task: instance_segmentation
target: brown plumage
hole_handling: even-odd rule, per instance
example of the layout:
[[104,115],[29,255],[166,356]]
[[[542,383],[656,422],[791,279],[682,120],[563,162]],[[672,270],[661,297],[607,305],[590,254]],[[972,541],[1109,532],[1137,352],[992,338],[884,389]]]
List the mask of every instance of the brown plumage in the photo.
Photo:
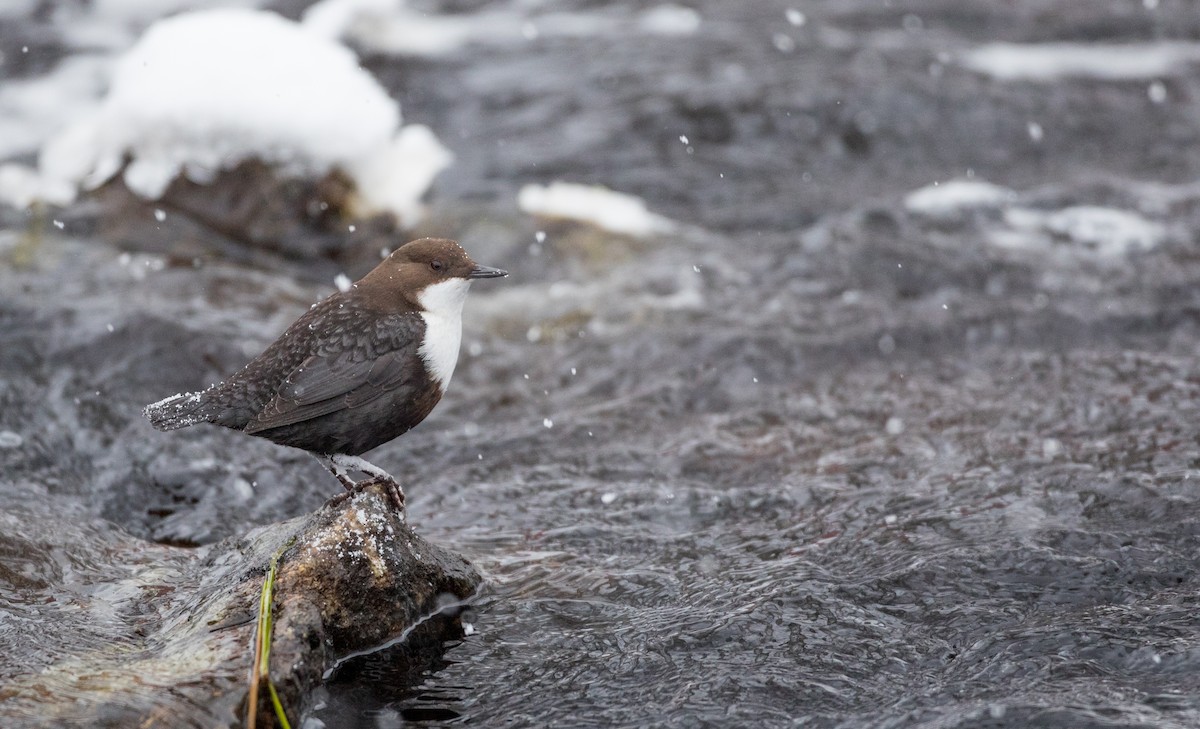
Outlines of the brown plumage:
[[205,421],[315,453],[349,490],[356,485],[346,472],[354,469],[395,484],[388,474],[356,456],[403,434],[422,421],[439,401],[453,371],[461,335],[461,306],[471,279],[506,276],[507,272],[478,265],[456,242],[440,239],[419,239],[402,246],[346,291],[335,293],[306,312],[259,356],[225,381],[198,392],[177,395],[146,407],[143,413],[158,430],[173,430]]

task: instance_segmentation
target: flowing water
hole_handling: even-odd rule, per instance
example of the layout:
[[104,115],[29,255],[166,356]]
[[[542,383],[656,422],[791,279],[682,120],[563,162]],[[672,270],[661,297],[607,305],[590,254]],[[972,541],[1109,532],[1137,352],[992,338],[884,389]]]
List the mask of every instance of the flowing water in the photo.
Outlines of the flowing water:
[[[465,616],[470,634],[414,676],[387,650],[347,662],[327,682],[306,727],[471,726],[1184,727],[1200,723],[1200,623],[1197,616],[1200,299],[1197,77],[1186,61],[1131,78],[1113,67],[1048,81],[1010,80],[966,68],[968,54],[991,41],[1125,43],[1129,55],[1200,37],[1200,20],[1182,3],[1094,7],[1062,2],[934,2],[726,3],[694,2],[701,21],[691,35],[639,35],[640,4],[567,3],[535,33],[475,42],[441,57],[406,59],[367,53],[365,63],[403,103],[406,120],[428,123],[457,154],[435,189],[423,232],[457,236],[480,262],[511,270],[511,278],[472,287],[461,359],[448,395],[426,424],[371,456],[406,484],[410,520],[427,539],[463,553],[487,576],[487,589]],[[93,549],[93,542],[203,544],[315,508],[339,487],[306,455],[215,428],[157,434],[137,414],[144,403],[221,378],[253,356],[333,282],[237,264],[125,252],[97,232],[85,208],[66,230],[6,212],[0,280],[0,515],[29,525],[0,531],[0,642],[19,647],[0,678],[45,664],[28,637],[70,614],[60,604],[70,589],[110,593],[129,551]],[[594,182],[645,198],[650,208],[681,223],[675,234],[637,240],[516,214],[512,201],[521,183]],[[937,210],[904,201],[910,191],[958,177],[1012,188],[1002,199]],[[522,4],[442,3],[456,17],[532,11]]]

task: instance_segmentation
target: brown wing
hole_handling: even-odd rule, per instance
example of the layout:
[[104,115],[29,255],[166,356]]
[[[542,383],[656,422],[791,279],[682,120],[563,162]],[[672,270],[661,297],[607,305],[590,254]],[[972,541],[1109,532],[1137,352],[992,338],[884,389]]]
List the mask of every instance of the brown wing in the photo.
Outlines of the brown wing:
[[389,394],[405,399],[399,389],[416,387],[418,368],[424,365],[415,353],[407,354],[391,351],[369,360],[355,359],[349,351],[329,356],[311,356],[287,378],[272,401],[250,421],[243,431],[249,434],[314,419],[340,410],[358,408]]

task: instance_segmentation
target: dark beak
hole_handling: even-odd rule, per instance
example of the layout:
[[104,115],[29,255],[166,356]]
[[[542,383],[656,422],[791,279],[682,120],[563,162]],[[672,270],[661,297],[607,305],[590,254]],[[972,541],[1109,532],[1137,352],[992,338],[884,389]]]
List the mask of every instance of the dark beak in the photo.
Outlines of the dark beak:
[[504,277],[508,275],[507,271],[499,269],[480,265],[476,265],[471,271],[468,276],[469,279],[478,279]]

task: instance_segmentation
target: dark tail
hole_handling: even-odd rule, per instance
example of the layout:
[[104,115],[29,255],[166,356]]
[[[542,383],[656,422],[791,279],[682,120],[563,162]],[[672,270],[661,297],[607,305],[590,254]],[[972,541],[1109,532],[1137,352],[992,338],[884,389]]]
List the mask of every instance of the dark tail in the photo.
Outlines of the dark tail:
[[204,413],[204,391],[177,394],[145,407],[142,412],[143,416],[147,418],[155,428],[161,431],[169,431],[208,421]]

